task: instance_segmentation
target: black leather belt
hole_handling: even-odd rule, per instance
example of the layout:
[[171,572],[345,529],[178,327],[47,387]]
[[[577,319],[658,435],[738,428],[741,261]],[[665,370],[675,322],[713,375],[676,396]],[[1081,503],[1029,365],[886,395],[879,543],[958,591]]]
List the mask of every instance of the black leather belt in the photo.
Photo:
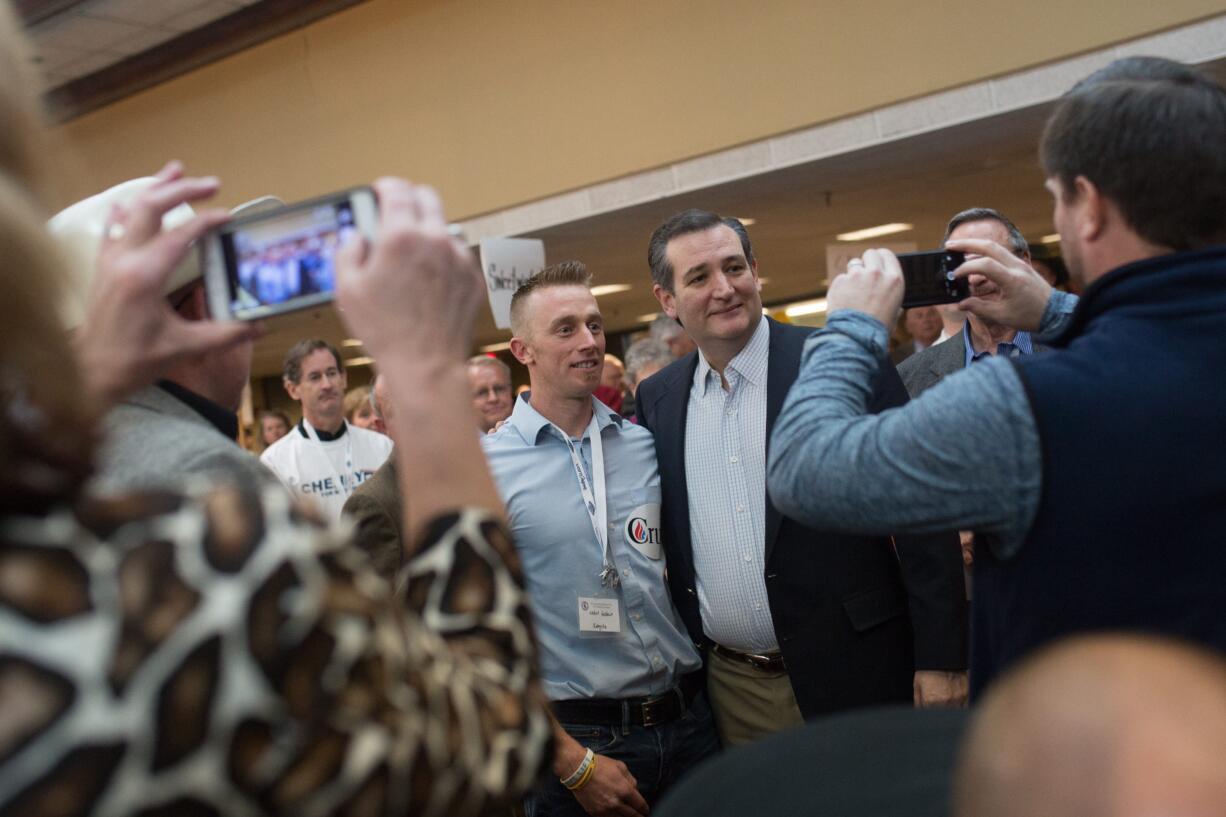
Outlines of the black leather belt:
[[701,672],[694,672],[682,677],[678,685],[660,696],[620,700],[616,699],[579,699],[552,701],[551,708],[558,721],[564,724],[607,725],[621,724],[623,720],[623,709],[628,710],[629,722],[634,725],[651,726],[666,724],[680,717],[686,712],[703,685]]
[[760,671],[776,673],[786,671],[786,666],[781,652],[773,652],[764,654],[742,653],[712,642],[711,650],[728,659],[742,663],[746,663]]

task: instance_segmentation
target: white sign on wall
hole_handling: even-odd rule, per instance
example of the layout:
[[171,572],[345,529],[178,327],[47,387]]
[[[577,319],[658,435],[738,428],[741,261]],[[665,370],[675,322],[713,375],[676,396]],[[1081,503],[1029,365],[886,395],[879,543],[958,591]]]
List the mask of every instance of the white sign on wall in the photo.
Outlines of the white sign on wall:
[[861,257],[866,250],[877,248],[882,249],[887,249],[895,253],[914,252],[917,248],[916,242],[895,242],[891,243],[877,242],[858,242],[849,243],[828,244],[826,248],[826,282],[827,286],[836,276],[846,271],[847,264],[851,259]]
[[512,294],[527,280],[545,267],[545,253],[543,241],[538,239],[493,238],[480,241],[480,259],[493,319],[499,328],[510,328],[510,305]]

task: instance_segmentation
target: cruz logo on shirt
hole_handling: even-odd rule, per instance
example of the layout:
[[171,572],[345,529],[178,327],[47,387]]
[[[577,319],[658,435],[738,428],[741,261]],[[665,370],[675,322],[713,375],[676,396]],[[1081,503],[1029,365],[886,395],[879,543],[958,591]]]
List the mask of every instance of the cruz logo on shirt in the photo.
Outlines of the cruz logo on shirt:
[[624,534],[627,543],[648,558],[654,560],[662,559],[662,541],[660,529],[660,504],[654,503],[639,506],[628,515],[624,527]]

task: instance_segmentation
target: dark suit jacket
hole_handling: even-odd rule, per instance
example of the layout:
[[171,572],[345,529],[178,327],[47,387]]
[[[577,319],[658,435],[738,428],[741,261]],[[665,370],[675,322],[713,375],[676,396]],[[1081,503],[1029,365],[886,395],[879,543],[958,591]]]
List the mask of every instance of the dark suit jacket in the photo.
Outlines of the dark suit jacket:
[[[965,342],[961,332],[905,359],[897,368],[909,395],[913,398],[934,385],[946,376],[965,367]],[[1045,347],[1033,342],[1034,352],[1044,351]]]
[[402,524],[403,509],[396,471],[394,453],[371,477],[356,488],[343,507],[343,513],[353,518],[356,524],[355,542],[370,555],[372,563],[381,575],[392,580],[405,561]]
[[[807,719],[831,711],[886,702],[911,700],[914,670],[963,670],[966,666],[966,612],[960,551],[956,534],[897,539],[897,555],[889,537],[862,537],[816,531],[782,515],[766,497],[765,578],[774,626],[800,709]],[[662,529],[672,598],[695,643],[705,645],[694,573],[684,455],[689,396],[698,352],[683,357],[642,383],[637,394],[640,422],[654,433],[662,486]],[[771,322],[770,330],[767,397],[767,441],[789,388],[797,376],[803,343],[813,330]],[[892,364],[886,364],[878,378],[871,411],[906,403],[907,394]]]

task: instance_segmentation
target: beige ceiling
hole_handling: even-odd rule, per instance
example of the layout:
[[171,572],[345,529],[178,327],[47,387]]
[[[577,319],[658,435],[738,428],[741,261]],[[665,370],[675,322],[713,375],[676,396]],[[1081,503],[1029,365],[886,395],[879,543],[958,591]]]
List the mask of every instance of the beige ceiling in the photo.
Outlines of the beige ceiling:
[[39,67],[51,88],[85,76],[240,10],[259,0],[87,0],[72,4],[67,11],[54,15],[31,26],[28,32],[34,44]]

